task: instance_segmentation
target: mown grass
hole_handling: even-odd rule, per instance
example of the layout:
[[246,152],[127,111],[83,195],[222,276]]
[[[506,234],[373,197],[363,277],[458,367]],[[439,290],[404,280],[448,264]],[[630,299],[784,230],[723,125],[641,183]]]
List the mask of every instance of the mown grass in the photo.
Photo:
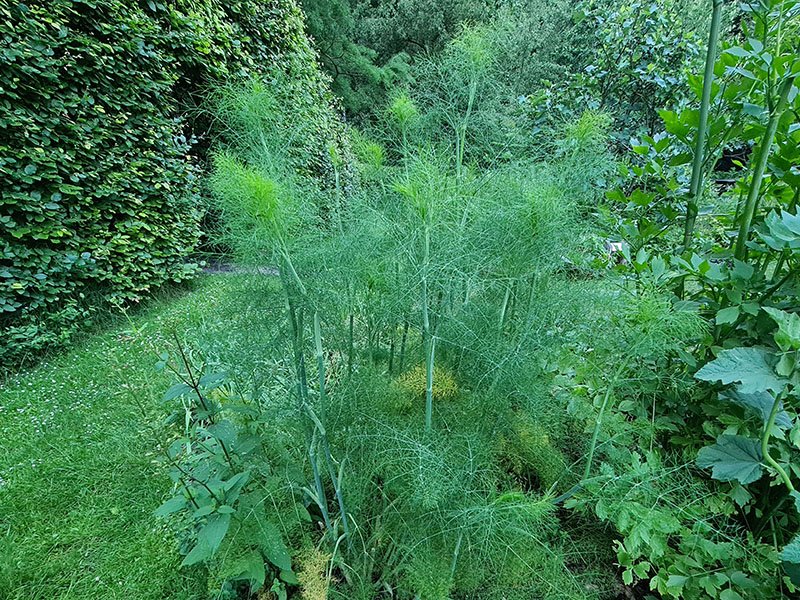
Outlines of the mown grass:
[[219,343],[218,332],[234,330],[230,344],[236,344],[236,330],[255,335],[253,314],[249,314],[241,293],[243,276],[204,276],[189,293],[161,298],[126,321],[89,338],[71,351],[48,358],[35,368],[10,377],[0,385],[0,597],[5,600],[70,599],[184,599],[205,597],[202,576],[177,569],[180,560],[173,535],[152,514],[170,488],[169,478],[157,459],[157,441],[153,429],[164,417],[160,403],[170,375],[155,373],[156,351],[168,347],[164,331],[174,328],[199,345],[206,339]]

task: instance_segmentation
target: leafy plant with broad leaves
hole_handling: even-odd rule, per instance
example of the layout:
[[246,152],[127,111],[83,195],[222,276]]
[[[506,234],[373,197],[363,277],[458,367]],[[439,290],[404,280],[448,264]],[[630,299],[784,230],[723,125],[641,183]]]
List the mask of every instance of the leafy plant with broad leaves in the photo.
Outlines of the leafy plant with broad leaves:
[[232,591],[244,586],[251,594],[265,588],[281,598],[287,598],[286,586],[298,584],[286,544],[287,537],[312,523],[302,476],[280,444],[279,434],[270,428],[271,421],[260,405],[237,393],[237,388],[224,372],[213,372],[202,359],[183,345],[177,337],[175,354],[162,353],[156,369],[171,371],[180,381],[164,393],[163,403],[170,411],[166,424],[173,433],[163,452],[174,484],[174,494],[155,511],[156,515],[173,521],[182,533],[184,556],[181,567],[203,564],[209,566],[212,575],[210,585],[219,587],[218,592]]
[[[764,311],[777,323],[773,348],[738,347],[721,351],[717,357],[703,366],[695,375],[698,380],[734,386],[720,393],[720,399],[743,407],[755,416],[761,427],[760,437],[725,433],[718,437],[716,443],[699,451],[697,462],[699,467],[712,469],[712,476],[719,481],[737,481],[743,485],[755,483],[767,474],[783,485],[795,508],[800,512],[800,495],[791,478],[800,471],[796,443],[800,434],[800,427],[794,427],[793,418],[785,409],[785,405],[796,406],[800,397],[800,316],[767,306]],[[800,567],[795,550],[800,542],[800,533],[784,549],[781,554],[784,565],[794,583],[800,583],[797,577]],[[791,432],[788,440],[786,435],[787,429]]]
[[[798,235],[797,125],[798,3],[793,0],[767,0],[736,7],[741,36],[730,36],[717,48],[713,19],[705,77],[689,76],[689,86],[699,103],[680,103],[660,112],[665,132],[641,136],[632,142],[633,158],[620,172],[625,184],[607,195],[610,202],[600,213],[621,246],[617,269],[635,289],[661,288],[673,292],[676,306],[693,306],[707,318],[712,329],[690,352],[681,352],[664,375],[683,382],[680,394],[660,393],[653,405],[653,424],[660,417],[678,424],[674,430],[664,429],[664,450],[646,458],[652,476],[659,472],[651,466],[667,460],[690,460],[712,475],[703,511],[669,506],[668,493],[661,500],[638,493],[666,515],[679,519],[670,530],[674,552],[649,554],[651,585],[676,597],[695,597],[700,589],[712,597],[734,598],[769,595],[796,584],[798,569],[792,561],[797,543],[786,536],[800,526],[794,506],[798,428],[795,411],[797,404],[797,355],[792,336],[797,327]],[[728,535],[729,550],[708,554],[700,546],[676,540],[687,538],[677,525],[691,523],[694,518],[715,524],[705,535]],[[607,512],[622,533],[624,550],[633,561],[649,551],[636,544],[635,529],[625,522],[625,506]],[[738,570],[747,574],[750,583],[732,575]],[[789,578],[775,571],[781,561]],[[740,529],[737,514],[746,518],[746,527]],[[720,2],[710,2],[708,8],[719,12]],[[726,577],[714,579],[707,573],[717,571]],[[749,546],[756,557],[738,550]],[[705,385],[691,385],[693,375]]]

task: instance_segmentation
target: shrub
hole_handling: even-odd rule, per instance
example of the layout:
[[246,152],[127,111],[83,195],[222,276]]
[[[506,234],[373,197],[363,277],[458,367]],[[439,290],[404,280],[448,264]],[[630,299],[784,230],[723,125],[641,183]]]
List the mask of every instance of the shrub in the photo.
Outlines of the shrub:
[[179,282],[191,277],[198,267],[187,260],[199,240],[201,211],[198,177],[207,144],[191,130],[207,131],[210,120],[200,111],[192,123],[180,115],[205,94],[209,81],[282,71],[292,83],[303,116],[309,120],[304,157],[306,170],[325,178],[333,172],[326,146],[309,141],[336,127],[337,121],[329,106],[325,86],[304,33],[302,15],[293,0],[245,0],[226,3],[173,1],[135,5],[118,0],[34,0],[27,3],[3,3],[0,7],[0,52],[4,66],[0,78],[0,216],[0,328],[4,340],[0,346],[0,360],[11,365],[33,352],[68,342],[76,330],[90,324],[98,306],[137,301],[166,282]]
[[175,81],[157,24],[140,11],[125,11],[119,2],[53,2],[8,6],[2,9],[2,51],[5,64],[0,89],[3,137],[0,143],[3,215],[0,227],[3,249],[0,292],[1,326],[4,336],[0,355],[5,361],[67,340],[77,325],[90,323],[93,304],[87,295],[98,295],[105,301],[134,301],[166,281],[179,281],[191,275],[196,266],[183,262],[198,240],[197,167],[188,157],[190,142],[179,132],[183,122],[174,118],[170,90]]
[[622,141],[626,142],[630,134],[643,128],[651,130],[659,123],[658,112],[664,105],[675,102],[684,102],[688,99],[681,86],[702,57],[701,41],[707,26],[707,12],[699,7],[709,3],[697,3],[684,0],[661,0],[657,2],[608,0],[588,0],[580,4],[584,40],[591,52],[589,60],[584,62],[582,71],[576,71],[575,106],[587,106],[612,113]]
[[302,5],[307,18],[308,31],[320,56],[321,65],[330,76],[332,90],[339,97],[344,108],[353,116],[367,113],[382,101],[392,86],[408,78],[408,56],[400,52],[383,66],[376,64],[377,54],[375,50],[354,41],[363,23],[357,25],[353,17],[351,3],[347,0],[303,0]]

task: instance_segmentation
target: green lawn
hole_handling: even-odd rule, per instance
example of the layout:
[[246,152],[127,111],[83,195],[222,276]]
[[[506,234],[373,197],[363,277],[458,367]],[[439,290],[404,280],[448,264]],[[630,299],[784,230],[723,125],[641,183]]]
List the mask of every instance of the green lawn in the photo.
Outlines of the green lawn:
[[156,441],[152,425],[162,419],[160,400],[171,379],[155,372],[156,351],[167,347],[163,333],[166,326],[176,326],[191,341],[216,340],[236,322],[253,323],[241,296],[242,276],[204,276],[190,293],[164,298],[107,331],[91,337],[71,351],[49,358],[36,368],[9,378],[0,388],[0,598],[5,600],[104,599],[126,598],[130,600],[203,598],[203,578],[177,570],[179,559],[173,535],[151,515],[169,490],[170,480],[157,460]]

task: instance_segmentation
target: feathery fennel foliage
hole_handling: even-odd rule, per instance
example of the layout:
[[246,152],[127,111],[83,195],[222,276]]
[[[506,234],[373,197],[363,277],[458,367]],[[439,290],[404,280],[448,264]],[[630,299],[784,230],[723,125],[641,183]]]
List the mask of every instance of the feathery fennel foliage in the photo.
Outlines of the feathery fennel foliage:
[[[326,589],[330,598],[375,598],[388,591],[399,598],[526,598],[567,599],[594,598],[605,593],[603,550],[581,550],[585,526],[561,531],[555,498],[576,486],[590,450],[582,430],[592,422],[588,415],[565,420],[571,399],[551,386],[565,352],[592,343],[602,344],[603,361],[625,346],[657,353],[694,329],[677,319],[653,325],[645,296],[636,306],[642,314],[638,341],[599,336],[597,316],[627,314],[614,295],[576,279],[571,257],[590,233],[585,213],[596,202],[595,186],[612,164],[606,150],[607,119],[592,113],[565,129],[559,152],[547,162],[475,160],[473,128],[481,113],[483,88],[490,85],[491,51],[483,31],[468,30],[447,49],[439,72],[445,92],[467,82],[467,96],[446,101],[400,93],[390,102],[383,131],[353,136],[362,180],[358,187],[323,192],[292,165],[292,123],[281,119],[280,99],[264,90],[226,98],[221,111],[237,141],[217,155],[212,183],[229,243],[241,260],[253,265],[278,267],[283,306],[268,315],[277,323],[276,336],[263,342],[265,362],[275,367],[254,399],[305,475],[304,503],[319,528],[283,531],[319,548],[298,553],[301,594],[311,597]],[[453,135],[433,139],[424,125],[445,120]],[[447,64],[466,55],[465,71],[450,72]],[[249,302],[275,307],[275,302],[255,294]],[[246,523],[244,499],[232,517]],[[278,520],[285,509],[267,496]],[[590,452],[606,431],[600,425]],[[245,488],[247,499],[262,492]],[[281,574],[280,587],[293,581]]]

